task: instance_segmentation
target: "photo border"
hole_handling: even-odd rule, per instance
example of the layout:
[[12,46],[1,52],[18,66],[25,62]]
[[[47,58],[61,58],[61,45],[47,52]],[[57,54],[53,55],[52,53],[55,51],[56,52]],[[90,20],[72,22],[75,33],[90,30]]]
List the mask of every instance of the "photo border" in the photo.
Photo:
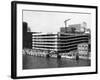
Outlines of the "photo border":
[[[98,51],[97,53],[98,49],[98,44],[97,46],[98,42],[98,7],[96,6],[80,5],[76,5],[68,4],[64,4],[50,3],[35,2],[31,2],[17,1],[12,1],[11,4],[11,78],[15,79],[26,78],[34,78],[43,77],[47,77],[62,76],[74,75],[78,75],[93,74],[97,74],[98,72]],[[95,69],[96,68],[95,72],[87,72],[81,73],[83,72],[77,73],[73,73],[59,74],[45,75],[30,76],[24,76],[18,77],[17,74],[17,53],[16,55],[17,51],[17,4],[25,4],[38,5],[53,6],[68,7],[72,7],[87,8],[92,8],[96,10],[96,37],[95,35],[96,39],[96,63],[95,67],[96,65]]]

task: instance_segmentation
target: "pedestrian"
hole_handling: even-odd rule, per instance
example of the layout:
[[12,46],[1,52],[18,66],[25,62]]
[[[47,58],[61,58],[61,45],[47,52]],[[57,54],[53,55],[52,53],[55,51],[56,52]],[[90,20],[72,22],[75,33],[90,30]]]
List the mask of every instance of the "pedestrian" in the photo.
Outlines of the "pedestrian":
[[77,51],[76,56],[76,60],[78,61],[79,60],[79,56]]

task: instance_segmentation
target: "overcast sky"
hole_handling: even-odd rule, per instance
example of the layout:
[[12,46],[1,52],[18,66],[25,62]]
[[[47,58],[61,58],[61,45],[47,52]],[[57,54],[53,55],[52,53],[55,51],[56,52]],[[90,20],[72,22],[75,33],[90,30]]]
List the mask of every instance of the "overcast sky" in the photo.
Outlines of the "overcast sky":
[[30,27],[31,31],[34,32],[56,32],[60,31],[60,27],[64,27],[65,26],[64,21],[65,20],[69,19],[70,18],[72,19],[66,23],[68,24],[66,25],[75,24],[80,24],[85,21],[87,24],[87,28],[90,28],[91,26],[90,22],[91,24],[91,14],[85,14],[71,13],[66,13],[68,12],[64,13],[54,12],[50,12],[36,11],[23,11],[23,21],[28,23],[28,27]]

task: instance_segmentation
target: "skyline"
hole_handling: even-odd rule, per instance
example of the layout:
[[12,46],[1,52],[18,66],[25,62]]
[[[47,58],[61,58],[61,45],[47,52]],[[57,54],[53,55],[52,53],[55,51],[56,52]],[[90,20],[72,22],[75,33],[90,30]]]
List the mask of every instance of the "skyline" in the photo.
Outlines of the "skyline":
[[91,24],[91,14],[83,14],[69,13],[65,12],[67,13],[59,13],[55,12],[57,13],[53,12],[46,12],[40,11],[42,12],[36,11],[23,11],[23,22],[27,22],[28,23],[28,27],[30,28],[32,32],[59,32],[61,27],[65,27],[65,25],[64,21],[68,19],[72,19],[67,22],[67,26],[73,24],[83,24],[81,23],[86,22],[87,24],[87,28],[90,28],[91,26],[90,22]]

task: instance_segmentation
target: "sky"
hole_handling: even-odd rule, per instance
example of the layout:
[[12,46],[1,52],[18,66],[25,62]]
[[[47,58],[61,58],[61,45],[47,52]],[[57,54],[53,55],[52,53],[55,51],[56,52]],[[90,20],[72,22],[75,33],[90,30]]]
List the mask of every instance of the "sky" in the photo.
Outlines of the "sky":
[[31,32],[59,32],[60,31],[60,27],[65,27],[65,25],[64,21],[68,19],[71,19],[67,22],[67,26],[73,24],[82,24],[84,22],[88,23],[87,24],[87,28],[90,28],[91,26],[91,14],[85,14],[66,12],[63,13],[62,11],[62,13],[58,12],[53,12],[39,11],[23,11],[23,21],[28,23],[28,26],[31,30]]

